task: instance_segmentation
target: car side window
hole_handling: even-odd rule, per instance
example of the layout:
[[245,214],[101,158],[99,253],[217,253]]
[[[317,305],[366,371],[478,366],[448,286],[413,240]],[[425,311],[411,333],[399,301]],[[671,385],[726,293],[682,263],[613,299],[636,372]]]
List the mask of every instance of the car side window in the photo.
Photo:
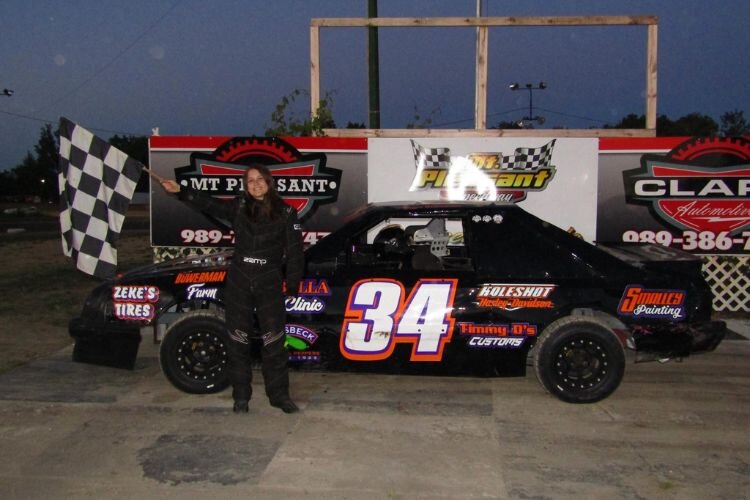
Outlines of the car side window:
[[434,217],[432,218],[394,218],[382,220],[356,236],[351,246],[349,262],[356,266],[370,266],[374,271],[381,270],[447,271],[474,270],[468,249],[465,243],[463,221],[459,218]]
[[521,221],[514,213],[500,215],[475,217],[470,224],[473,237],[473,250],[477,271],[494,278],[517,279],[555,279],[591,276],[593,272],[591,268],[558,239],[552,238],[547,230],[538,224],[549,224],[535,219]]

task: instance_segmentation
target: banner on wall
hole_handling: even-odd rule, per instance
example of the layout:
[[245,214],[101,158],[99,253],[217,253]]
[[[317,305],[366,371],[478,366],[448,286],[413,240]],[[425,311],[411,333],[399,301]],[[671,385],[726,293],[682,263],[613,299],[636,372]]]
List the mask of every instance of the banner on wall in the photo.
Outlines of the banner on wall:
[[566,230],[572,227],[588,241],[593,241],[596,233],[596,209],[598,140],[591,138],[456,138],[370,139],[368,151],[368,202],[387,201],[462,200],[471,201],[517,203],[533,214]]
[[[280,196],[297,210],[302,223],[305,242],[311,244],[340,226],[347,214],[366,203],[366,139],[356,139],[296,138],[288,141],[276,138],[254,137],[155,137],[150,138],[151,167],[157,174],[218,198],[231,199],[243,191],[242,180],[248,165],[260,163],[266,166],[273,176]],[[232,247],[234,235],[230,228],[197,212],[156,186],[151,187],[151,238],[153,246]]]
[[[685,139],[618,140],[602,140],[600,162],[597,240],[605,242],[641,242],[656,243],[698,254],[750,254],[750,141],[744,138],[691,138]],[[647,150],[649,142],[654,149]]]

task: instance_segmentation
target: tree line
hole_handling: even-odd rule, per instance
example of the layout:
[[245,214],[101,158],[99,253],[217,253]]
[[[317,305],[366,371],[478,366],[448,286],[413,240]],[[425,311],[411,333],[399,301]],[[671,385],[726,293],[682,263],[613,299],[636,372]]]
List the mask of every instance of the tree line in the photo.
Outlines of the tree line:
[[[59,199],[58,186],[59,132],[47,124],[41,128],[39,139],[32,152],[28,152],[20,163],[11,170],[0,171],[0,199],[23,201],[26,196],[38,196],[41,200],[55,202]],[[691,113],[674,120],[664,115],[657,116],[656,136],[750,136],[750,128],[741,109],[722,113],[719,124],[709,116],[699,113]],[[281,100],[270,117],[272,125],[265,130],[265,136],[302,136],[323,135],[324,128],[336,128],[331,108],[332,102],[330,95],[325,96],[317,113],[312,116],[294,116],[288,109],[300,92],[296,91]],[[148,140],[147,136],[115,135],[109,138],[110,144],[148,166]],[[645,115],[629,114],[616,123],[602,128],[623,128],[630,129],[645,128]],[[415,112],[415,120],[407,128],[428,128],[430,120],[421,119]],[[138,183],[137,191],[146,191],[148,187],[148,176],[144,173]],[[494,128],[522,128],[517,122],[500,122]],[[349,122],[346,128],[365,128],[365,124]]]

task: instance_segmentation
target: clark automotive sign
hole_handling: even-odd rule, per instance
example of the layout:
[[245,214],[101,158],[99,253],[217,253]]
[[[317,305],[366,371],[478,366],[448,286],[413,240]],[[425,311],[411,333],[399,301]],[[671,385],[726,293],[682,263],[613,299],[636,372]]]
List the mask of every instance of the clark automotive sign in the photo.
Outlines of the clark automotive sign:
[[742,138],[697,138],[681,144],[665,155],[646,154],[641,157],[641,168],[623,171],[623,178],[627,203],[647,204],[658,219],[684,234],[692,234],[715,241],[720,237],[728,242],[733,241],[732,236],[743,237],[742,231],[750,228],[750,142]]

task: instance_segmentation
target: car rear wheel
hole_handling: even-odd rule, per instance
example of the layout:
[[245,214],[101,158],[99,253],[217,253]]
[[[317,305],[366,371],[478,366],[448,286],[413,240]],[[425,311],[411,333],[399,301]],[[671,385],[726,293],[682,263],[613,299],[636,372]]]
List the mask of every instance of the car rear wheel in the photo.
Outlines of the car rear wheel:
[[227,339],[223,315],[212,311],[191,311],[172,323],[166,333],[160,349],[160,365],[167,379],[178,389],[188,393],[203,394],[220,392],[229,385],[227,373]]
[[604,399],[615,391],[623,378],[626,363],[624,349],[613,331],[605,324],[593,318],[571,316],[560,319],[548,326],[541,335],[534,349],[534,367],[538,379],[545,389],[563,401],[574,403],[592,403]]

